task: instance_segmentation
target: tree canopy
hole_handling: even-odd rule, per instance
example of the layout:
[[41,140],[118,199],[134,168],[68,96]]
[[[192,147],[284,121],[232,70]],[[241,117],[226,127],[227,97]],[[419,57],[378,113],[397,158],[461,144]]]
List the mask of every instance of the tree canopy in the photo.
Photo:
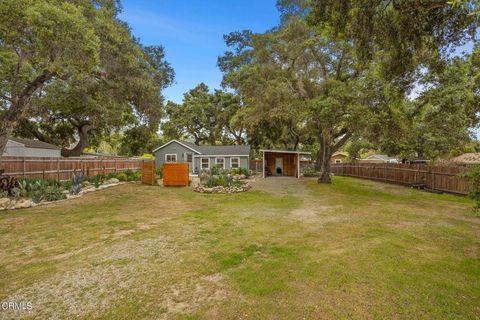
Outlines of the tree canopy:
[[[163,46],[144,47],[131,35],[128,26],[116,17],[120,9],[118,1],[51,1],[5,0],[0,3],[1,14],[10,19],[0,21],[0,58],[2,62],[0,69],[2,101],[0,132],[0,151],[4,147],[6,137],[15,130],[17,134],[36,138],[63,146],[62,154],[66,156],[77,155],[88,145],[99,141],[114,130],[122,130],[144,125],[152,132],[157,131],[162,112],[163,101],[161,90],[173,83],[174,72],[165,59]],[[76,142],[75,147],[68,148]]]

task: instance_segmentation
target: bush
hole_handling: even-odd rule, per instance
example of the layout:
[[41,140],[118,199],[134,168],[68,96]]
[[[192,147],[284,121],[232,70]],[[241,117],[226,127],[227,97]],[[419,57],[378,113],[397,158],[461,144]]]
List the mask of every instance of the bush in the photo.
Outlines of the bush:
[[163,177],[163,166],[160,166],[160,167],[156,169],[156,175],[158,175],[161,180]]
[[127,175],[127,180],[130,181],[139,181],[141,177],[141,173],[139,171],[135,171],[128,169],[123,172]]
[[122,172],[120,174],[119,172],[116,176],[116,178],[120,181],[127,181],[128,179],[128,177],[126,173]]
[[61,200],[66,198],[66,196],[63,192],[63,189],[59,186],[47,186],[43,193],[44,200],[49,201],[54,201]]
[[470,170],[460,175],[467,178],[468,178],[470,187],[469,190],[469,197],[475,200],[476,204],[474,208],[474,212],[477,214],[480,214],[480,165],[475,165],[470,168]]

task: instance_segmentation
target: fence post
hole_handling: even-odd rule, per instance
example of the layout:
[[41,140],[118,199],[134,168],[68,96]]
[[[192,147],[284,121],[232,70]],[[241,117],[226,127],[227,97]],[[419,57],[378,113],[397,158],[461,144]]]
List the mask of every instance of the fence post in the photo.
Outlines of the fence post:
[[387,181],[387,165],[385,162],[384,169],[384,180],[386,184]]
[[117,170],[117,162],[115,158],[114,160],[114,171],[116,174]]
[[60,181],[60,161],[61,160],[57,159],[57,181]]
[[23,177],[25,180],[26,176],[26,161],[24,156],[23,158]]

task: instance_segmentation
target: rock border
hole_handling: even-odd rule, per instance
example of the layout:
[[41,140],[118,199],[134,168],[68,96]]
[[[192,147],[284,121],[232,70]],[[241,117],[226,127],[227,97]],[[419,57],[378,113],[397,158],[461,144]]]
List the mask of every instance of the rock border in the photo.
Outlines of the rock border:
[[119,185],[130,183],[136,183],[139,181],[129,181],[127,182],[122,182],[103,184],[96,188],[90,185],[81,189],[80,193],[76,195],[66,194],[66,199],[64,199],[53,201],[42,201],[38,203],[34,203],[31,199],[25,198],[16,199],[8,198],[0,198],[0,211],[7,210],[11,210],[28,208],[51,204],[64,202],[73,199],[79,198],[88,193],[97,191],[113,187]]
[[192,189],[196,192],[200,193],[221,194],[229,194],[236,193],[245,192],[251,189],[252,187],[250,184],[246,183],[242,186],[238,187],[231,186],[231,187],[216,186],[216,187],[209,188],[205,186],[201,185],[197,185]]

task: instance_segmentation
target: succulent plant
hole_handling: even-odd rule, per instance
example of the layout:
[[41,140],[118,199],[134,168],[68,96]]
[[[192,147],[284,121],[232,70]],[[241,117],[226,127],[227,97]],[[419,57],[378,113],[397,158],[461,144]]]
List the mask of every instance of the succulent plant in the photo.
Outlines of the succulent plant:
[[75,174],[75,172],[72,176],[72,185],[70,190],[70,194],[74,195],[78,195],[80,193],[81,189],[81,184],[84,179],[84,176],[81,174]]

